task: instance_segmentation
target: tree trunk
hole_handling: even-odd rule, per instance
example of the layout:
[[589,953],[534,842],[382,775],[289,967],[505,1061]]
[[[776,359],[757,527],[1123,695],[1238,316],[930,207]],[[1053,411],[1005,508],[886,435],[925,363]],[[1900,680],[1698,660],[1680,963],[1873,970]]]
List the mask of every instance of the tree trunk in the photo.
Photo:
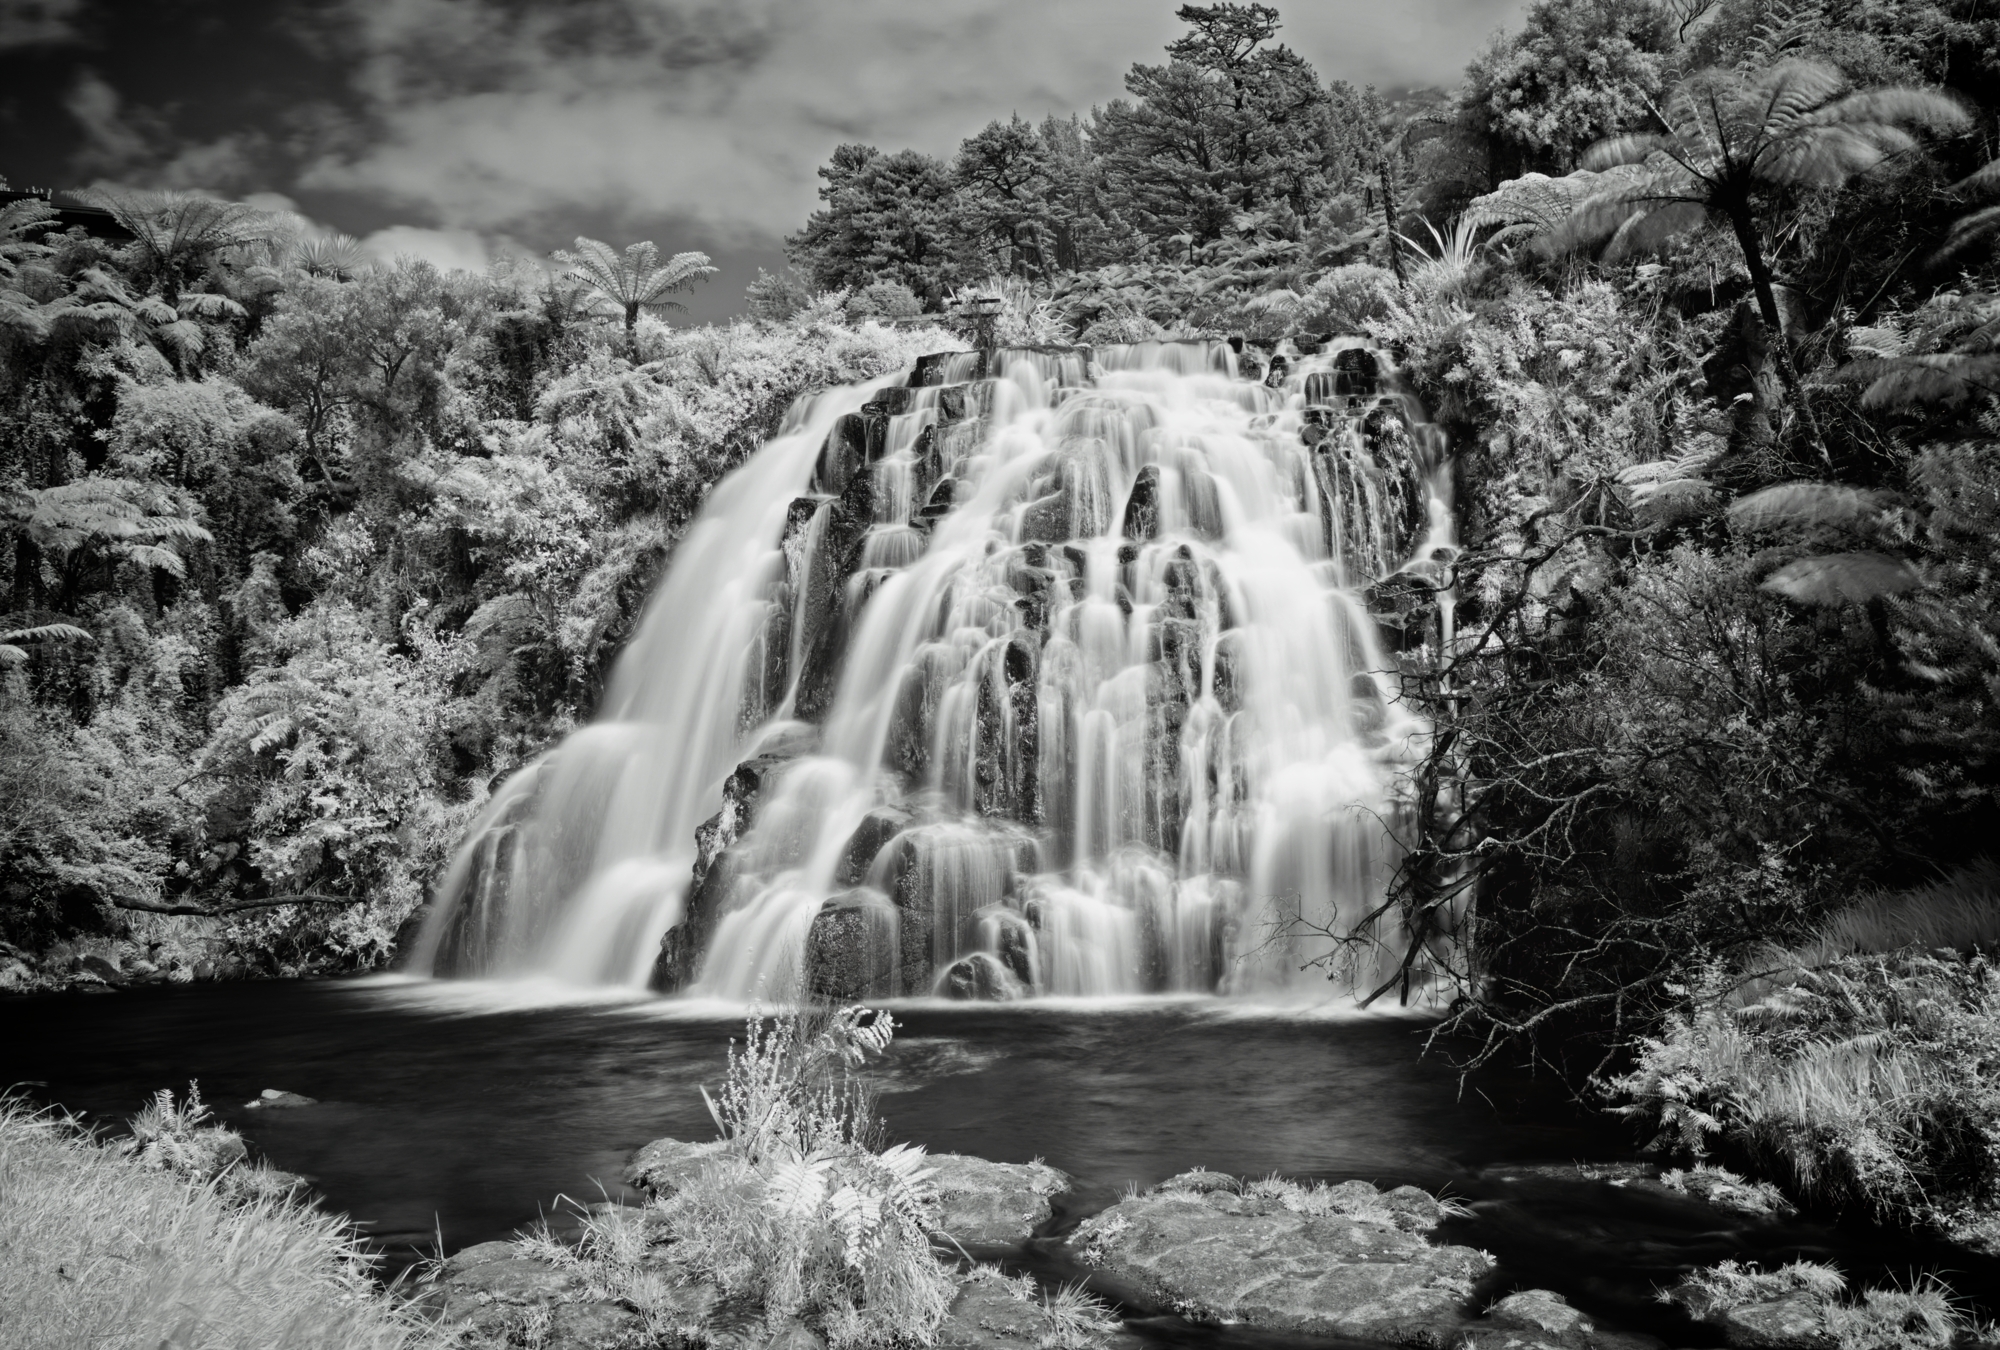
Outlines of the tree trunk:
[[1816,418],[1802,391],[1800,377],[1793,362],[1781,312],[1776,301],[1773,275],[1762,253],[1761,243],[1746,191],[1723,204],[1749,270],[1761,317],[1769,331],[1780,378],[1788,395],[1804,419],[1811,437],[1823,460],[1831,460]]
[[1399,288],[1406,288],[1407,280],[1401,253],[1396,220],[1397,214],[1391,166],[1387,155],[1379,156],[1377,165],[1382,191],[1387,245],[1392,269],[1397,279]]

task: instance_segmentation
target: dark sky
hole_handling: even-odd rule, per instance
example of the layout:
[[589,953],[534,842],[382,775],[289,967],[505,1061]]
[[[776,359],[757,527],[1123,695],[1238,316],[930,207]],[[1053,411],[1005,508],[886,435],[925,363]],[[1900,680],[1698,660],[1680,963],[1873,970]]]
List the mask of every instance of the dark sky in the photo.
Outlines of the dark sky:
[[[723,317],[738,310],[743,286],[814,206],[815,168],[843,140],[943,153],[991,118],[1082,110],[1117,95],[1133,61],[1154,62],[1179,29],[1172,0],[145,0],[0,0],[0,172],[16,187],[109,183],[196,188],[294,208],[313,221],[364,237],[381,253],[413,252],[445,264],[476,265],[501,250],[543,254],[583,233],[617,242],[648,236],[668,250],[702,248],[724,269],[693,301],[692,318]],[[1290,0],[1283,38],[1325,74],[1388,88],[1448,83],[1495,29],[1516,22],[1527,0]]]

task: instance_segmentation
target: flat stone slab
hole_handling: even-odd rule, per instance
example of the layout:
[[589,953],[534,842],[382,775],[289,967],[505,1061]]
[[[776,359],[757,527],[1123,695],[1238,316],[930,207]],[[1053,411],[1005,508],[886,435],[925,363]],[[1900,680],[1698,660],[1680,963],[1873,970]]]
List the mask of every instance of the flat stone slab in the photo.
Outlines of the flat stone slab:
[[968,1248],[1017,1247],[1028,1241],[1052,1216],[1052,1197],[1070,1188],[1068,1175],[1043,1163],[1002,1164],[966,1155],[938,1154],[928,1158],[940,1204],[942,1230],[956,1243]]
[[1073,1257],[1096,1269],[1136,1301],[1207,1323],[1238,1322],[1271,1329],[1440,1346],[1453,1343],[1468,1327],[1467,1306],[1477,1282],[1495,1267],[1489,1254],[1462,1246],[1433,1246],[1412,1196],[1391,1197],[1362,1182],[1309,1188],[1276,1181],[1241,1187],[1233,1178],[1195,1172],[1123,1201],[1082,1224],[1066,1244]]

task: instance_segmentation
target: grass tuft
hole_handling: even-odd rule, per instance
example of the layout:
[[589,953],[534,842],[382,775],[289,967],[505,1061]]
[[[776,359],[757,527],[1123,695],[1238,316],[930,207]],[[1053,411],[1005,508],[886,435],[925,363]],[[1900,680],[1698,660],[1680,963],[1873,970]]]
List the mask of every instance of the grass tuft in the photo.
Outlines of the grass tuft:
[[195,1180],[204,1151],[182,1147],[205,1127],[197,1098],[187,1103],[157,1100],[141,1117],[151,1134],[125,1149],[100,1145],[71,1123],[0,1101],[0,1334],[0,1342],[13,1350],[234,1350],[410,1350],[442,1344],[430,1325],[385,1297],[372,1279],[372,1264],[347,1222],[299,1204],[288,1195],[233,1191],[226,1181],[238,1168]]

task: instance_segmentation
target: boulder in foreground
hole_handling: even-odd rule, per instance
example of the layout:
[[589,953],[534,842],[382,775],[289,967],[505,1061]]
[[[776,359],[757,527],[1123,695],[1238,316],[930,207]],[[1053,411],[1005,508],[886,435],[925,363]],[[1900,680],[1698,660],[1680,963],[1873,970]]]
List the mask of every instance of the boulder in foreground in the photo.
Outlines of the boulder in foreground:
[[1237,1322],[1275,1330],[1442,1346],[1456,1341],[1471,1324],[1466,1314],[1478,1281],[1494,1269],[1493,1257],[1468,1247],[1430,1244],[1425,1236],[1446,1213],[1438,1201],[1414,1187],[1384,1193],[1364,1182],[1309,1187],[1277,1179],[1245,1185],[1217,1173],[1195,1172],[1176,1177],[1143,1195],[1128,1198],[1081,1225],[1068,1242],[1069,1251],[1133,1301],[1209,1323]]

